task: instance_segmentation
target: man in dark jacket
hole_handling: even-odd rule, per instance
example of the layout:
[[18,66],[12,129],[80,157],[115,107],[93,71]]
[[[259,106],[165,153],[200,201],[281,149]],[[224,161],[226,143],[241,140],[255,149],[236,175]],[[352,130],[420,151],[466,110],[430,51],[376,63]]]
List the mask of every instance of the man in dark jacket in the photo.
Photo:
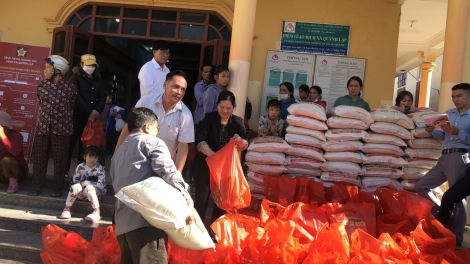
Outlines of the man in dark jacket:
[[81,140],[82,133],[88,121],[94,121],[99,115],[103,111],[106,100],[106,89],[100,75],[95,55],[86,54],[81,57],[81,62],[80,66],[76,66],[72,71],[72,75],[69,80],[70,82],[74,84],[77,90],[77,96],[73,116],[73,120],[74,134],[70,137],[70,142],[67,162],[66,173],[69,173],[73,151],[78,139],[79,142],[77,165],[83,162],[83,158],[81,154],[83,147]]

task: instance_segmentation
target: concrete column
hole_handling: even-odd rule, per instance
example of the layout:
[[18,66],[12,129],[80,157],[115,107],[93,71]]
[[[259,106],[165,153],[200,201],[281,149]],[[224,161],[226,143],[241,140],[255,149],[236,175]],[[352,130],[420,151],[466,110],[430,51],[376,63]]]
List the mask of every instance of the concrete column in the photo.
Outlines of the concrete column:
[[451,98],[452,93],[451,89],[455,84],[463,82],[463,75],[467,32],[469,9],[470,5],[469,0],[448,0],[446,27],[444,50],[439,102],[439,112],[444,112],[444,111],[454,107]]
[[431,86],[432,75],[432,71],[435,66],[435,63],[431,62],[423,62],[423,63],[419,65],[421,70],[421,76],[419,93],[419,97],[418,106],[421,107],[429,107],[430,94]]
[[252,48],[257,0],[235,0],[234,14],[230,52],[229,63],[229,67],[231,75],[228,90],[234,93],[235,95],[237,106],[235,109],[234,114],[243,118],[244,114],[247,94]]

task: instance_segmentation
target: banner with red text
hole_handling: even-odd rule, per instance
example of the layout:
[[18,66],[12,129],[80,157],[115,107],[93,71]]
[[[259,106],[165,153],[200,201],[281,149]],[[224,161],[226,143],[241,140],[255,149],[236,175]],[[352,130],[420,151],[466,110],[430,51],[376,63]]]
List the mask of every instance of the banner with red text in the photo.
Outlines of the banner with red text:
[[13,127],[23,135],[23,148],[25,159],[29,162],[31,154],[38,115],[37,88],[38,83],[44,78],[45,60],[50,54],[50,48],[10,43],[0,42],[0,111],[6,112],[12,117]]

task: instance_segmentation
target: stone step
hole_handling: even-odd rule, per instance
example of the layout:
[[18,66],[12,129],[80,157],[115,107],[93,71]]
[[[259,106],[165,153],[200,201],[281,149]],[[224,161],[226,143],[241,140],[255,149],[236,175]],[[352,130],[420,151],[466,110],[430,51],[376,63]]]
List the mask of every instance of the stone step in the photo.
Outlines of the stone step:
[[71,231],[75,232],[90,242],[94,229],[100,227],[106,227],[111,224],[111,218],[107,217],[103,217],[99,222],[93,223],[84,220],[87,214],[80,214],[72,212],[72,218],[68,219],[60,219],[59,216],[61,211],[33,208],[28,208],[15,206],[3,205],[1,206],[0,225],[0,229],[21,231],[24,232],[41,233],[41,228],[49,224],[54,224],[62,228],[67,231]]
[[[19,192],[12,194],[7,194],[6,192],[8,185],[0,185],[0,208],[4,205],[16,206],[20,207],[52,210],[60,214],[64,208],[67,196],[67,192],[64,191],[61,197],[51,197],[51,190],[43,190],[39,196],[28,196],[29,188],[20,188]],[[112,218],[114,211],[114,207],[116,199],[114,196],[109,196],[105,195],[100,201],[100,205],[101,215],[104,217]],[[85,215],[90,214],[93,210],[88,201],[76,200],[72,207],[72,212]]]
[[[27,178],[22,181],[19,185],[20,188],[32,189],[32,174],[29,174]],[[52,176],[48,175],[45,181],[43,189],[54,189]],[[112,181],[107,179],[106,182],[107,194],[105,195],[110,196],[114,196],[114,191],[112,185]],[[71,183],[71,178],[69,177],[64,179],[64,182],[62,190],[67,191],[69,190]]]
[[12,230],[0,229],[0,258],[14,260],[17,262],[0,262],[1,263],[42,263],[40,256],[40,252],[43,247],[40,233],[28,232],[24,231]]
[[25,261],[13,260],[0,258],[0,263],[3,264],[40,264],[43,262],[35,262]]

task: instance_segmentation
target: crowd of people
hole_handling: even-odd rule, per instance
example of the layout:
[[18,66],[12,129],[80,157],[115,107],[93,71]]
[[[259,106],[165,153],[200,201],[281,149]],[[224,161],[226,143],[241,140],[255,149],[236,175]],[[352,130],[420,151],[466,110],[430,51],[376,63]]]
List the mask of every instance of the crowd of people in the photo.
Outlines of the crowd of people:
[[[189,206],[194,208],[200,216],[205,216],[210,194],[210,173],[205,159],[224,147],[233,138],[239,151],[248,148],[247,115],[240,117],[233,114],[237,99],[227,88],[230,81],[230,70],[225,66],[202,65],[201,70],[202,80],[194,85],[195,105],[193,113],[182,101],[189,84],[188,76],[181,70],[170,71],[165,65],[170,55],[170,47],[164,41],[157,41],[153,46],[153,58],[142,67],[139,74],[141,98],[128,114],[127,121],[119,135],[115,122],[121,123],[126,111],[113,103],[113,95],[107,93],[94,55],[86,54],[81,57],[81,63],[73,69],[69,81],[64,78],[69,70],[69,64],[62,56],[54,55],[47,58],[44,72],[45,78],[38,85],[39,112],[32,157],[33,163],[32,188],[28,195],[35,196],[40,194],[45,182],[49,157],[51,152],[54,163],[53,190],[51,195],[57,197],[62,195],[65,175],[69,174],[73,152],[78,142],[77,168],[72,172],[72,181],[64,209],[59,218],[71,218],[71,207],[76,199],[88,200],[94,210],[85,219],[93,223],[100,220],[99,200],[106,193],[105,170],[106,144],[102,146],[83,146],[80,139],[87,122],[98,120],[102,122],[106,137],[119,137],[110,167],[110,172],[114,191],[156,175],[180,191],[187,201]],[[452,124],[439,130],[429,124],[425,128],[434,138],[443,142],[442,155],[437,165],[417,183],[416,188],[419,195],[429,198],[436,204],[433,212],[443,224],[457,235],[458,246],[462,243],[467,214],[465,198],[470,192],[466,185],[470,178],[467,172],[470,165],[462,162],[461,155],[469,152],[470,140],[470,84],[457,84],[452,89],[452,99],[456,108],[446,111]],[[124,263],[166,263],[166,233],[151,226],[141,215],[117,201],[115,215],[116,229]],[[294,98],[294,84],[287,82],[279,84],[279,99],[270,100],[267,104],[266,115],[259,117],[258,136],[273,136],[282,137],[285,132],[288,109],[292,104],[307,102],[316,103],[326,109],[327,103],[322,98],[322,89],[318,86],[299,86],[299,98]],[[20,182],[28,176],[28,165],[23,156],[23,137],[11,126],[11,118],[6,112],[0,112],[0,181],[9,184],[7,193],[16,193]],[[334,106],[346,105],[359,107],[371,112],[369,104],[361,97],[363,82],[358,76],[349,79],[345,88],[349,94],[335,100]],[[182,173],[186,165],[191,143],[196,143],[197,153],[190,174],[195,183],[195,201],[190,197],[188,184],[183,180]],[[412,94],[406,90],[398,94],[395,103],[395,108],[406,114],[415,111]],[[441,201],[430,191],[447,181],[451,187]],[[215,206],[212,215],[212,221],[224,214],[223,210]],[[193,219],[191,214],[188,221]]]

